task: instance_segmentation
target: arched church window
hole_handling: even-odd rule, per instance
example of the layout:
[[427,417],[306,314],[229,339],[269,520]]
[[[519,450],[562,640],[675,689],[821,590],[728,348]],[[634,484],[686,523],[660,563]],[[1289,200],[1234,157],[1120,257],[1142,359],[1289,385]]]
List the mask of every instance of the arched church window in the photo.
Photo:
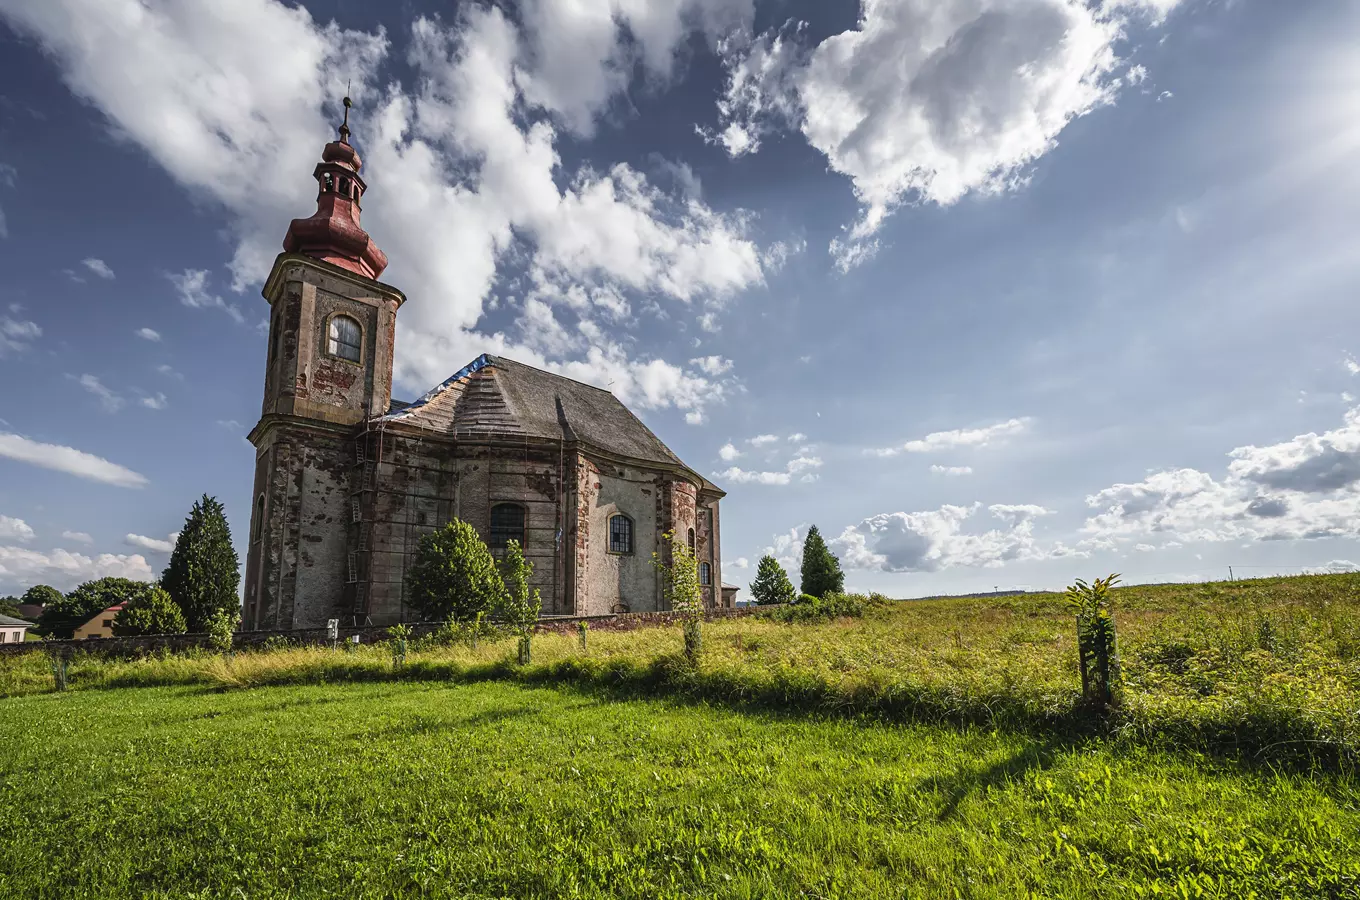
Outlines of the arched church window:
[[516,540],[523,548],[525,528],[525,508],[519,504],[509,503],[501,503],[492,507],[490,514],[490,536],[489,544],[492,549],[505,549],[511,539]]
[[627,516],[620,514],[611,516],[609,526],[609,549],[611,553],[630,554],[634,553],[633,544],[633,521]]
[[688,531],[688,547],[691,554],[696,553],[696,538],[694,529],[690,528]]
[[262,494],[258,496],[255,507],[255,513],[253,527],[252,541],[258,541],[261,537],[263,532],[265,496]]
[[700,563],[699,570],[700,584],[706,586],[711,584],[711,565],[707,562]]
[[358,322],[349,316],[337,315],[330,320],[329,331],[328,352],[333,356],[357,363],[361,361],[362,332]]

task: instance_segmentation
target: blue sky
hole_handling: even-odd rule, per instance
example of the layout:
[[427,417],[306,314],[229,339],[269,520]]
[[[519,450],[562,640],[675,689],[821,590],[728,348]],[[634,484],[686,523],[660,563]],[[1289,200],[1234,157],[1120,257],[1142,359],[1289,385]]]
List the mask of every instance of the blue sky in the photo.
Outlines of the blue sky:
[[688,463],[724,487],[724,580],[744,585],[765,551],[793,564],[810,522],[841,552],[850,586],[903,596],[1061,584],[1114,570],[1133,580],[1197,579],[1360,562],[1360,297],[1360,15],[1351,3],[1242,0],[873,0],[862,4],[748,0],[604,0],[585,9],[551,0],[493,4],[143,0],[0,0],[0,593],[112,574],[153,578],[192,501],[205,491],[223,500],[238,540],[247,530],[252,451],[243,438],[259,414],[267,307],[258,291],[290,220],[314,210],[311,170],[352,84],[354,139],[366,162],[365,226],[392,260],[383,278],[409,295],[398,321],[398,397],[411,399],[485,350],[611,387]]

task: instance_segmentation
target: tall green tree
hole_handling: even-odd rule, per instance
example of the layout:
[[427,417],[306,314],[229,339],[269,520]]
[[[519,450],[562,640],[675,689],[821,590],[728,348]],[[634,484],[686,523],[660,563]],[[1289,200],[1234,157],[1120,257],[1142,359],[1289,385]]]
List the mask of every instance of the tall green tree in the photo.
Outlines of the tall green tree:
[[801,568],[801,592],[818,598],[824,598],[827,594],[844,592],[844,576],[838,559],[828,548],[816,525],[812,525],[804,541]]
[[759,562],[756,576],[750,585],[751,595],[758,605],[769,605],[789,603],[793,602],[796,596],[795,589],[786,572],[774,557],[766,554]]
[[473,527],[455,518],[442,528],[421,537],[407,580],[410,605],[428,621],[443,621],[451,618],[458,621],[472,621],[481,613],[489,613],[503,606],[506,590],[491,552]]
[[44,607],[52,603],[60,601],[63,596],[62,592],[50,585],[40,584],[31,587],[23,594],[19,601],[20,605],[33,605]]
[[501,612],[508,625],[519,637],[518,655],[520,664],[527,665],[531,660],[531,634],[541,612],[542,602],[539,590],[528,586],[528,580],[533,571],[533,565],[525,559],[522,548],[517,540],[511,539],[499,567],[505,590]]
[[147,584],[127,600],[113,621],[112,630],[115,635],[126,636],[180,634],[186,631],[186,622],[182,611],[165,590],[157,585]]
[[240,604],[238,590],[240,577],[239,560],[231,540],[231,535],[222,504],[205,494],[193,507],[178,537],[168,565],[161,578],[161,584],[184,613],[188,630],[195,633],[206,631],[210,621],[216,613],[238,614]]
[[0,615],[15,617],[19,616],[18,605],[21,598],[13,596],[4,596],[0,598]]
[[37,624],[37,631],[53,638],[70,639],[75,629],[106,609],[131,600],[150,586],[146,583],[117,577],[107,577],[82,584],[68,594],[46,604]]

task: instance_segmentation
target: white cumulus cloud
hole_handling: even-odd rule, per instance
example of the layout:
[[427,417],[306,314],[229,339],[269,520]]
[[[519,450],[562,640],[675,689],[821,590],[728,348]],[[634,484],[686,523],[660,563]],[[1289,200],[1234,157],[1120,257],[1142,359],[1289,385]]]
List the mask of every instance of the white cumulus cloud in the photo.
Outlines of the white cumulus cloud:
[[1043,547],[1033,535],[1035,520],[1052,512],[1042,506],[996,504],[986,508],[1001,525],[990,530],[966,532],[964,526],[982,506],[979,502],[968,506],[946,505],[931,511],[885,513],[868,518],[856,525],[848,527],[829,544],[841,555],[845,567],[898,573],[911,572],[929,572],[958,567],[998,567],[1012,561],[1056,558],[1083,554],[1058,542]]
[[0,515],[0,540],[16,540],[27,541],[34,537],[34,530],[23,519]]
[[[558,150],[564,131],[582,135],[642,78],[650,88],[665,86],[696,33],[711,41],[751,20],[751,0],[606,0],[594,5],[524,2],[512,17],[492,5],[466,5],[446,20],[418,18],[401,34],[365,33],[317,23],[305,8],[268,0],[215,3],[125,0],[0,0],[0,13],[19,34],[36,37],[57,63],[70,89],[106,114],[115,133],[143,149],[180,184],[225,208],[236,249],[229,265],[237,291],[259,283],[271,264],[288,221],[314,210],[315,188],[309,177],[323,143],[331,137],[340,95],[351,78],[358,107],[352,120],[370,188],[363,221],[390,258],[392,275],[411,298],[402,311],[396,378],[406,389],[426,389],[481,352],[499,353],[610,389],[639,408],[677,407],[694,423],[730,388],[704,367],[635,357],[624,334],[599,322],[627,323],[633,304],[701,326],[737,293],[764,282],[761,253],[747,234],[750,216],[742,210],[718,213],[684,185],[665,191],[629,164],[568,168]],[[170,276],[182,302],[243,318],[236,304],[223,298],[206,269],[190,269]],[[380,84],[377,73],[396,43],[415,72],[407,84]],[[503,330],[490,331],[482,317],[494,305],[522,313]],[[527,269],[528,280],[509,278],[508,265]]]
[[1239,541],[1286,540],[1360,536],[1360,410],[1348,410],[1340,427],[1320,434],[1309,433],[1266,446],[1248,445],[1229,451],[1226,471],[1219,477],[1189,467],[1155,472],[1137,482],[1116,484],[1088,496],[1087,504],[1095,510],[1083,527],[1092,537],[1119,541],[1153,535],[1184,541]]
[[135,332],[137,336],[152,342],[159,342],[162,340],[160,333],[148,327],[142,327]]
[[0,545],[0,591],[17,591],[36,584],[49,584],[65,592],[86,581],[106,577],[120,577],[141,581],[154,581],[154,575],[145,558],[139,554],[121,555],[108,553],[91,556],[59,549],[43,552],[12,546]]
[[1082,0],[862,0],[857,26],[810,47],[803,27],[791,22],[749,40],[728,40],[722,47],[728,78],[718,105],[718,127],[700,131],[735,157],[758,150],[763,135],[787,127],[799,130],[810,145],[825,155],[831,168],[849,177],[862,207],[861,218],[830,250],[839,267],[846,271],[878,250],[871,237],[894,207],[913,197],[947,206],[970,192],[999,192],[1024,182],[1026,167],[1051,150],[1067,123],[1115,100],[1120,80],[1113,74],[1121,62],[1114,46],[1124,34],[1126,14],[1135,7],[1156,25],[1176,4],[1176,0],[1125,0],[1096,5]]
[[61,536],[63,539],[85,544],[89,544],[93,543],[93,538],[89,533],[67,530],[62,532]]

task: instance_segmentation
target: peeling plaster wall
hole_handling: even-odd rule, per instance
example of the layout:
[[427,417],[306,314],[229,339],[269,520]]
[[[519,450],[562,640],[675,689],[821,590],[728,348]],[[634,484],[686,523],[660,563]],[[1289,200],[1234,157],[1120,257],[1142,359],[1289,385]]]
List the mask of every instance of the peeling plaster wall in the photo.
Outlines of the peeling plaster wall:
[[[589,539],[587,549],[588,560],[582,602],[578,604],[578,615],[601,615],[613,612],[647,612],[659,610],[662,605],[660,576],[652,560],[653,552],[661,549],[655,514],[658,475],[643,469],[601,461],[595,468],[595,482],[590,485],[589,504],[582,507],[582,519]],[[627,515],[633,522],[633,552],[629,554],[610,553],[610,519],[617,514]]]

